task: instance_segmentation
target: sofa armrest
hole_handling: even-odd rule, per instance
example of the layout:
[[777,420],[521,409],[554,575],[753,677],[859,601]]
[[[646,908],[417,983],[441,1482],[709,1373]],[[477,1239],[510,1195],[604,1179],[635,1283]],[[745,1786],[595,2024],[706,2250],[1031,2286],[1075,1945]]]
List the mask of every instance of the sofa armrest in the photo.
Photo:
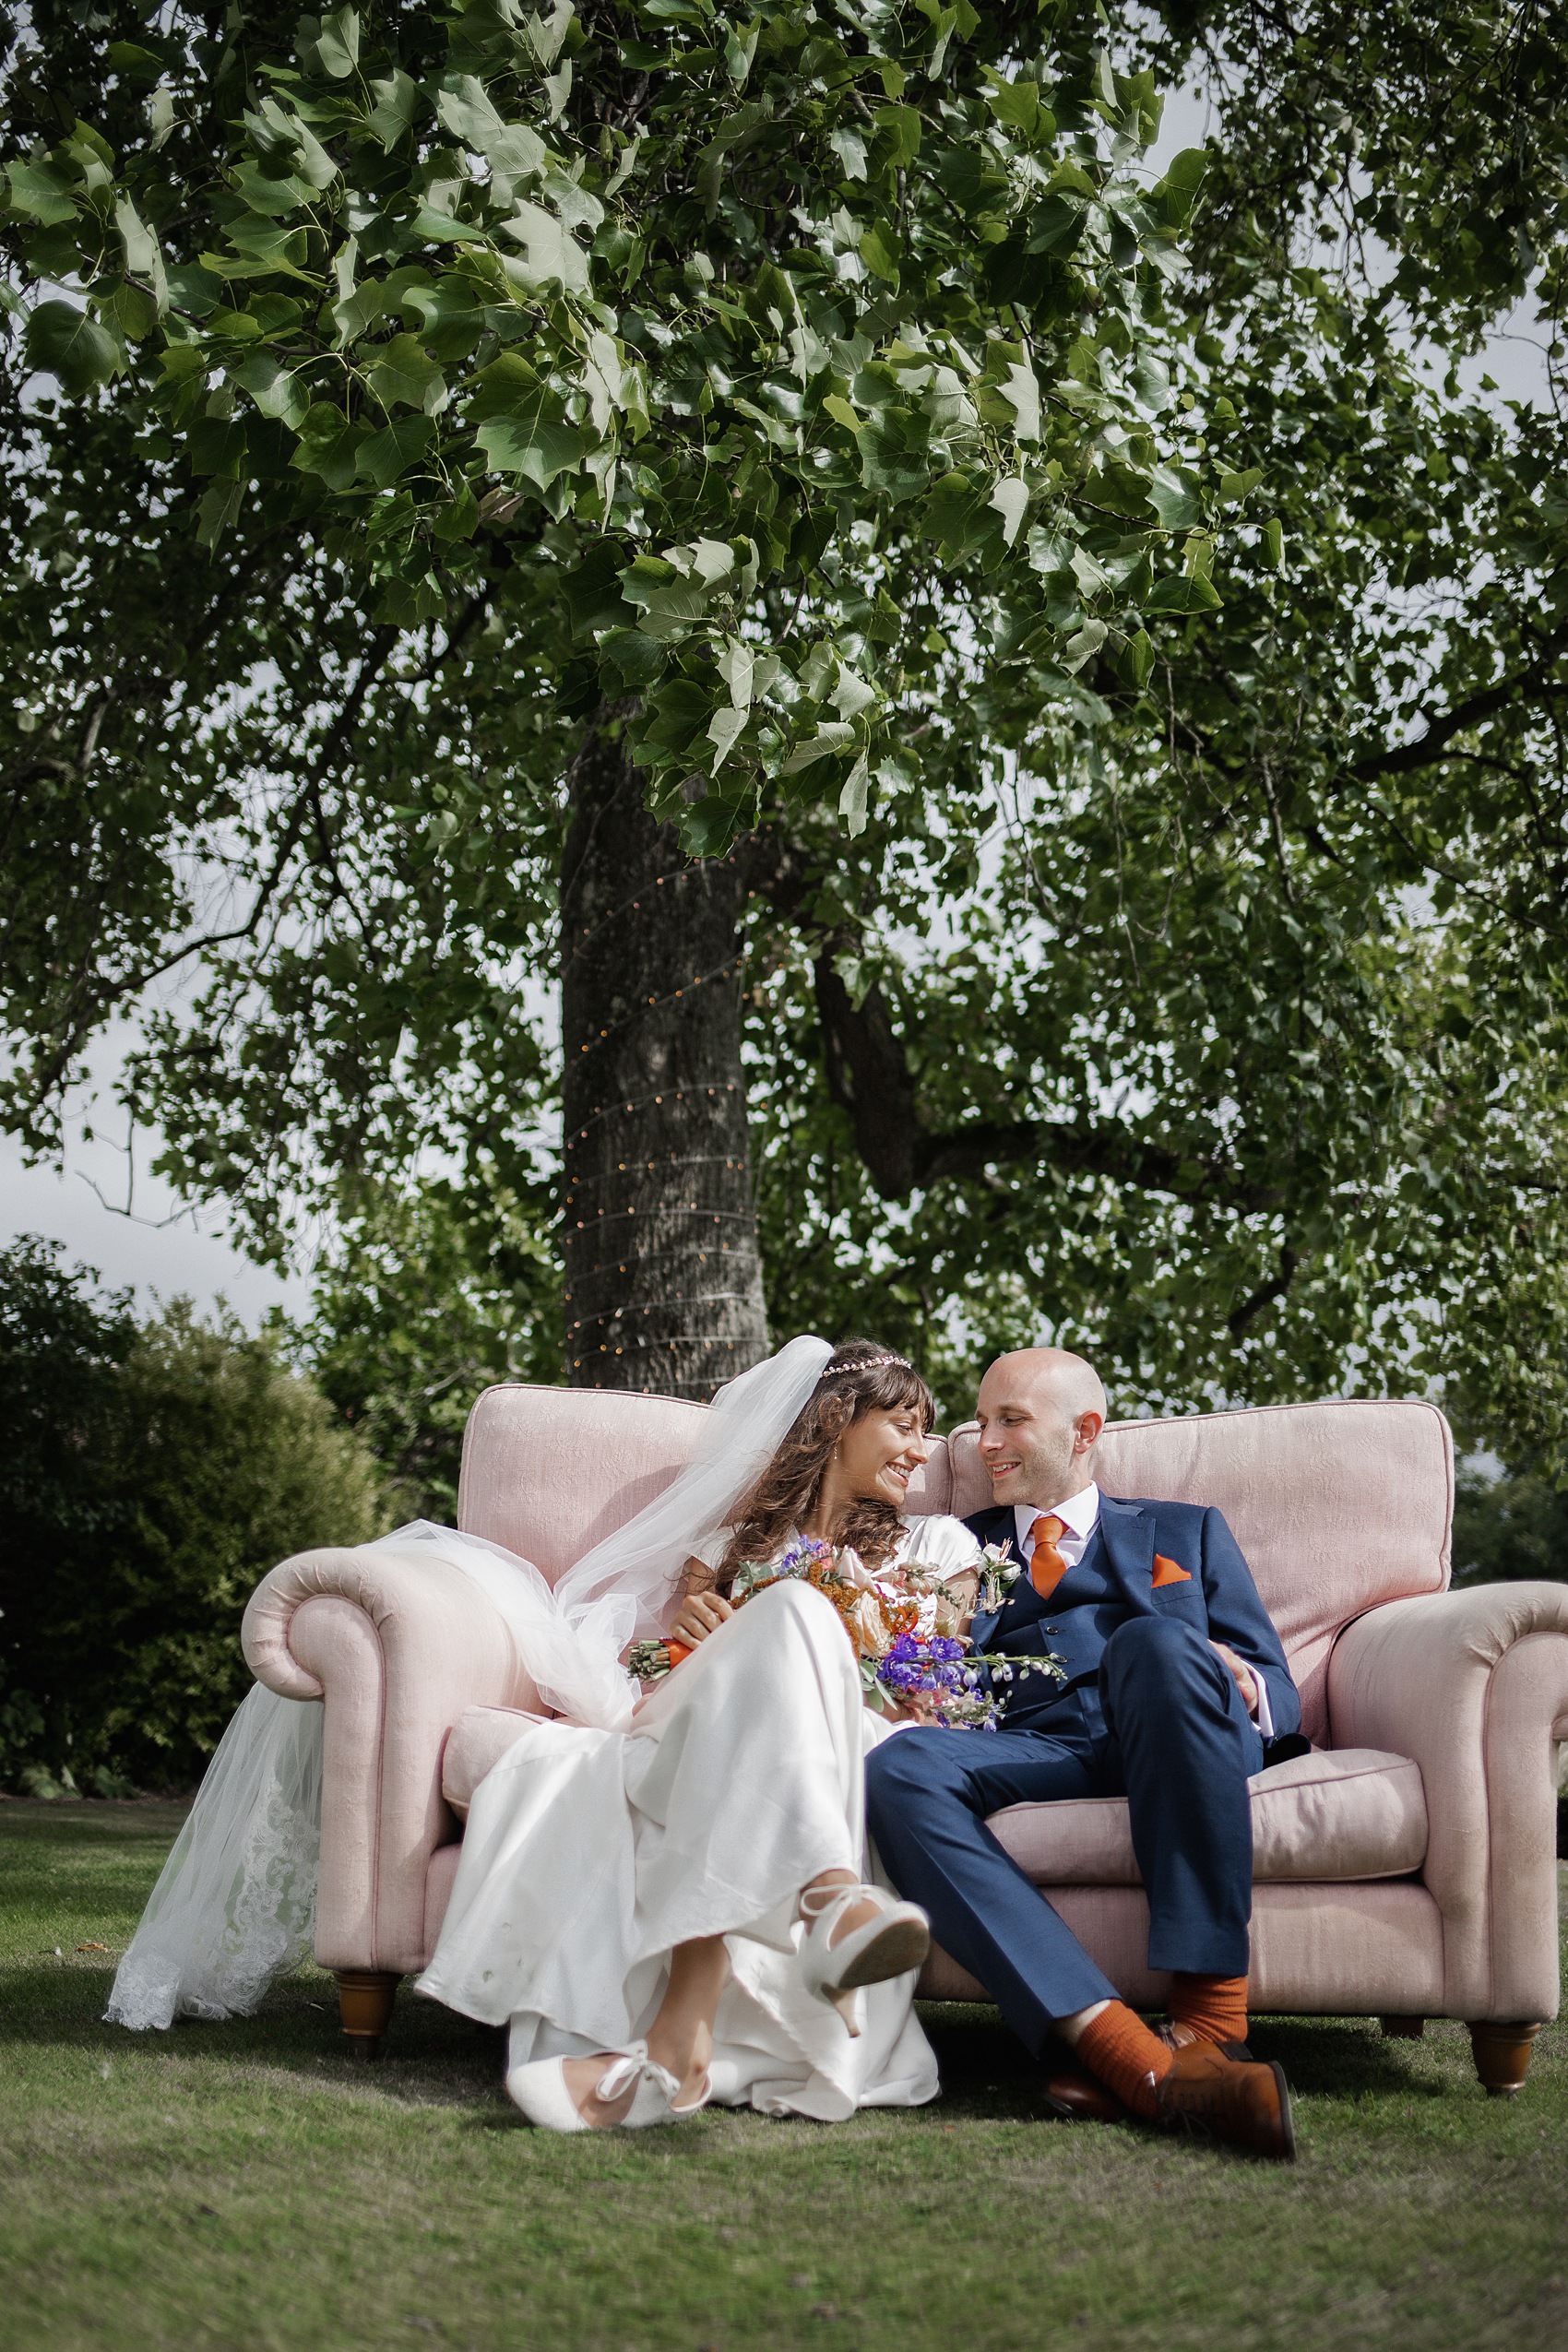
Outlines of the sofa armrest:
[[1412,1757],[1421,1768],[1429,1821],[1429,1847],[1422,1875],[1443,1917],[1446,2011],[1465,2019],[1546,2020],[1558,2007],[1555,1740],[1568,1736],[1568,1585],[1520,1582],[1403,1599],[1375,1609],[1345,1629],[1329,1657],[1326,1699],[1335,1746],[1372,1746]]
[[429,1857],[457,1827],[440,1793],[441,1761],[447,1732],[469,1705],[512,1706],[547,1713],[506,1623],[483,1592],[457,1568],[432,1556],[324,1550],[293,1556],[268,1574],[250,1598],[241,1630],[244,1654],[258,1680],[289,1697],[326,1699],[322,1832],[315,1952],[325,1966],[407,1972],[424,1964],[426,1874]]

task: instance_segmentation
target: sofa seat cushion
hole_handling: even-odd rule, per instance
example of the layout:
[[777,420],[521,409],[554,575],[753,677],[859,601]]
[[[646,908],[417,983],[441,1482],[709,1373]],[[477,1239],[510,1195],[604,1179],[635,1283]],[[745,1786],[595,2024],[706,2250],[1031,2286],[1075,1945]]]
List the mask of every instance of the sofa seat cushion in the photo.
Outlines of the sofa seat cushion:
[[[1339,1882],[1402,1876],[1419,1870],[1426,1856],[1428,1825],[1421,1775],[1414,1761],[1373,1750],[1317,1751],[1261,1772],[1251,1779],[1255,1882]],[[1036,1885],[1136,1885],[1141,1883],[1131,1838],[1126,1800],[1104,1799],[1016,1804],[990,1816],[990,1825],[1007,1851]]]
[[447,1735],[442,1764],[442,1794],[458,1817],[466,1820],[474,1790],[529,1727],[549,1717],[519,1709],[478,1705],[468,1708]]

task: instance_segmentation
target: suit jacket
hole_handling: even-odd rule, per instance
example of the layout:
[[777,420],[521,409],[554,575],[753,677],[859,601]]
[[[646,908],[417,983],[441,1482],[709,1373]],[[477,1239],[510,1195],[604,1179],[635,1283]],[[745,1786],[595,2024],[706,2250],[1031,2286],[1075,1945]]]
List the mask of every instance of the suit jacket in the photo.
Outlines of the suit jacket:
[[[1139,1614],[1173,1618],[1191,1623],[1208,1640],[1225,1643],[1266,1681],[1274,1728],[1268,1757],[1288,1740],[1300,1752],[1301,1702],[1273,1623],[1261,1600],[1245,1558],[1218,1509],[1168,1501],[1114,1499],[1101,1494],[1097,1534],[1084,1558],[1087,1566],[1097,1547],[1109,1584],[1122,1604],[1092,1612],[1095,1631],[1079,1626],[1075,1648],[1082,1649],[1086,1639],[1101,1649],[1115,1625]],[[982,1543],[1009,1543],[1016,1559],[1016,1520],[1013,1506],[998,1506],[975,1514],[964,1522]],[[1007,1609],[977,1616],[971,1630],[977,1650],[992,1646]],[[1080,1609],[1074,1617],[1088,1620],[1091,1612]],[[1095,1663],[1092,1654],[1073,1666]],[[1155,1583],[1157,1557],[1163,1563]]]

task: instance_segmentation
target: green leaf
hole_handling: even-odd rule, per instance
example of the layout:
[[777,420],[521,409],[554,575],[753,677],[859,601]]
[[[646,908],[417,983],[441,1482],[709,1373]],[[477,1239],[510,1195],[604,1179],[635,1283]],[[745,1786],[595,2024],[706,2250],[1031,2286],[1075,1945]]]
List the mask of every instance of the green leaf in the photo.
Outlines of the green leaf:
[[1207,578],[1184,575],[1162,578],[1144,600],[1144,610],[1155,613],[1190,613],[1220,609],[1222,600]]
[[30,315],[26,327],[25,350],[29,367],[54,374],[65,394],[79,398],[111,379],[120,364],[120,351],[114,339],[85,311],[60,300],[40,303]]
[[166,273],[171,304],[184,314],[199,320],[208,317],[223,299],[224,282],[222,277],[210,270],[193,264],[170,268]]
[[303,424],[309,409],[309,388],[303,371],[291,371],[274,353],[266,350],[254,353],[239,367],[230,371],[230,380],[248,393],[263,415],[280,421],[297,432]]
[[196,421],[187,435],[186,449],[191,470],[198,476],[220,476],[237,479],[243,474],[247,444],[244,423],[236,420],[205,418]]
[[1165,175],[1151,193],[1151,203],[1170,227],[1181,229],[1186,226],[1209,168],[1210,158],[1204,148],[1182,149],[1172,160]]
[[446,403],[447,392],[444,374],[412,334],[401,333],[379,349],[367,371],[367,385],[385,410],[403,406],[434,414]]
[[1031,365],[1024,359],[1013,362],[999,388],[1014,411],[1016,438],[1024,442],[1038,442],[1040,438],[1040,400],[1039,385]]
[[75,220],[77,208],[70,192],[71,184],[65,172],[49,161],[36,160],[12,163],[6,175],[8,209],[46,225],[56,225]]
[[853,766],[841,790],[838,805],[850,837],[855,838],[864,832],[868,824],[869,764],[868,755],[862,751]]
[[419,93],[416,82],[400,68],[396,68],[388,78],[373,80],[369,86],[377,101],[366,118],[370,130],[388,153],[406,136],[412,124]]
[[821,723],[813,736],[796,745],[778,768],[778,775],[788,776],[800,772],[826,757],[840,755],[851,748],[855,740],[855,730],[847,722],[829,720]]
[[666,657],[660,646],[652,637],[636,629],[615,629],[600,641],[600,665],[611,679],[619,681],[621,691],[641,692],[647,688],[660,672]]
[[576,468],[590,445],[585,434],[565,422],[561,400],[541,383],[535,371],[517,354],[506,353],[481,371],[467,414],[493,471],[522,475],[543,491],[563,472]]
[[490,241],[481,229],[425,205],[419,208],[410,226],[415,237],[435,243],[486,244]]
[[989,490],[960,470],[946,474],[934,486],[925,510],[924,527],[928,534],[939,541],[950,555],[956,556],[982,543],[998,529],[991,506]]
[[1121,658],[1120,665],[1129,683],[1141,692],[1152,670],[1154,659],[1153,645],[1146,630],[1140,629],[1128,642]]
[[540,289],[558,284],[566,293],[588,293],[590,284],[588,256],[558,219],[536,204],[519,201],[514,217],[503,224],[503,232],[522,245],[522,264],[515,265],[526,284]]
[[158,307],[152,296],[126,281],[122,281],[110,295],[100,297],[101,312],[128,342],[140,340],[151,332],[157,322]]
[[754,21],[738,29],[726,39],[724,52],[725,69],[731,79],[738,88],[743,87],[749,76],[758,42],[760,25]]
[[863,183],[867,176],[866,142],[861,131],[853,126],[840,125],[829,133],[830,143],[837,155],[846,179]]
[[1004,542],[1010,547],[1016,538],[1028,510],[1030,495],[1028,483],[1019,477],[998,478],[992,487],[988,503],[990,507],[1002,516],[1004,523]]
[[248,158],[240,164],[235,173],[236,189],[250,210],[267,219],[280,220],[315,201],[315,192],[306,182],[291,173],[275,174],[266,172],[258,161]]
[[209,548],[215,547],[223,531],[238,517],[244,497],[244,484],[236,478],[215,481],[203,495],[198,505],[196,532],[198,542]]
[[1189,468],[1160,466],[1153,470],[1146,495],[1158,513],[1161,526],[1168,531],[1187,530],[1200,524],[1204,518],[1199,478]]
[[322,19],[315,43],[315,54],[321,67],[328,76],[339,79],[349,78],[357,69],[360,51],[360,18],[353,9],[344,6]]
[[916,496],[926,488],[930,473],[928,448],[930,430],[929,418],[897,406],[860,427],[858,434],[863,483],[868,489],[886,493],[897,503]]
[[1282,524],[1277,517],[1270,517],[1264,526],[1263,545],[1265,561],[1272,569],[1279,569],[1283,562],[1284,543]]
[[888,223],[877,219],[861,235],[858,246],[860,256],[873,273],[897,290],[899,283],[898,247],[895,233]]
[[986,66],[985,71],[989,86],[985,92],[986,102],[999,123],[1021,132],[1028,140],[1035,131],[1040,112],[1038,86],[1033,81],[1023,79],[1012,81]]
[[386,489],[426,455],[437,430],[432,419],[423,415],[405,416],[361,443],[355,451],[354,470],[359,480],[369,481],[375,489]]
[[901,104],[888,104],[877,109],[873,117],[878,135],[879,152],[885,148],[885,169],[902,169],[913,162],[920,152],[922,132],[921,117],[915,108]]
[[318,476],[335,492],[348,491],[355,481],[355,453],[370,436],[365,427],[350,422],[342,410],[330,403],[319,402],[311,405],[301,428],[300,444],[290,462],[293,469]]
[[584,638],[600,630],[624,628],[631,617],[621,588],[620,574],[624,552],[613,540],[604,539],[592,547],[562,585],[574,637]]
[[168,290],[163,263],[157,237],[142,221],[128,196],[116,199],[115,220],[121,238],[128,274],[148,280],[160,313],[167,306]]
[[671,640],[686,635],[693,624],[707,617],[710,602],[709,585],[700,576],[683,576],[672,565],[654,557],[640,554],[620,576],[623,595],[641,612],[640,629],[647,636]]
[[715,776],[747,727],[749,717],[748,711],[731,707],[715,711],[707,729],[707,738],[715,746],[710,773]]

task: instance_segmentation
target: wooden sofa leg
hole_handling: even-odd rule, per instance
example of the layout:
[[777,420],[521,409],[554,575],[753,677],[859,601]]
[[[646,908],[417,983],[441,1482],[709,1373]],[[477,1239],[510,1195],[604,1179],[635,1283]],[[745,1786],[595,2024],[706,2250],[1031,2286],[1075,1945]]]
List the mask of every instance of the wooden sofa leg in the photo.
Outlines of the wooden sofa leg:
[[1477,2073],[1489,2097],[1497,2097],[1515,2095],[1525,2083],[1536,2037],[1540,2030],[1539,2023],[1488,2022],[1471,2024],[1469,2028]]
[[364,2062],[374,2059],[392,2014],[400,1977],[397,1973],[374,1970],[341,1970],[334,1972],[339,1989],[341,2026],[353,2059]]
[[1387,2037],[1416,2039],[1424,2036],[1425,2017],[1406,2015],[1383,2015],[1380,2020],[1383,2034]]

